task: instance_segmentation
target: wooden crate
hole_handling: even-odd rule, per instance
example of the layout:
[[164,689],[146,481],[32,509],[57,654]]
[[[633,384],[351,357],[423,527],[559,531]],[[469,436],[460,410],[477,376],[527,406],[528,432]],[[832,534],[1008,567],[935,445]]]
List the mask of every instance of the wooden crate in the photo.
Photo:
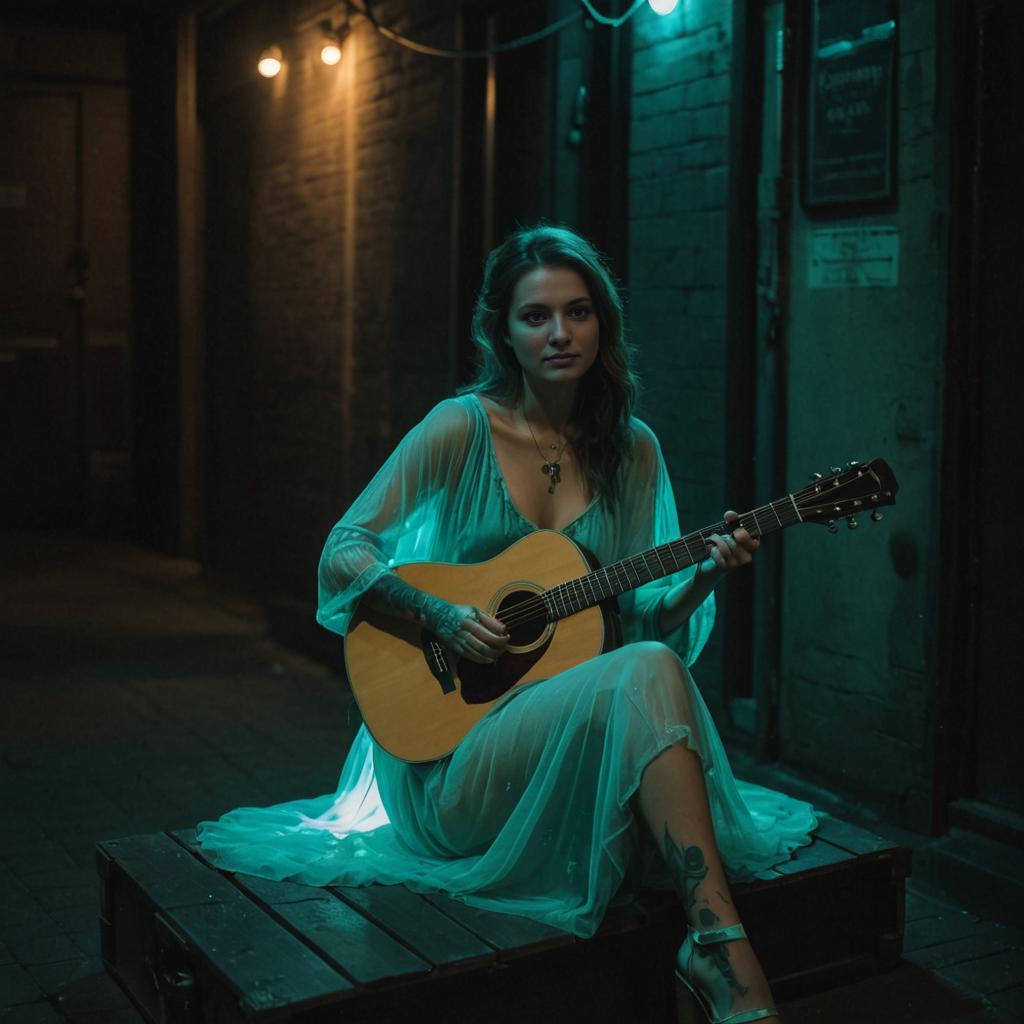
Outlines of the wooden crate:
[[[653,892],[609,914],[597,936],[586,941],[525,919],[478,910],[439,894],[417,895],[400,886],[322,889],[222,872],[207,864],[188,833],[162,833],[102,842],[96,850],[102,893],[101,926],[104,963],[149,1020],[164,1022],[271,1022],[461,1020],[486,1013],[489,1024],[534,1019],[647,1022],[672,1019],[672,962],[684,929],[675,896]],[[759,880],[734,887],[737,903],[780,1002],[884,968],[899,960],[903,930],[903,885],[910,868],[910,852],[836,819],[825,819],[813,844],[798,851],[793,860]]]

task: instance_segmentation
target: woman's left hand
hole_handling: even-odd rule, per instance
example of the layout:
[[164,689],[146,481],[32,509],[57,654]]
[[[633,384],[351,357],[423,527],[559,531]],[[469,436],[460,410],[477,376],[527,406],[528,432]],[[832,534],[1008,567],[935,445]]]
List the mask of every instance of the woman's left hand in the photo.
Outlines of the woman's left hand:
[[[752,562],[753,553],[760,545],[760,541],[752,537],[745,528],[739,526],[726,535],[712,534],[707,539],[708,553],[709,557],[700,567],[700,572],[714,572],[718,575]],[[728,526],[739,522],[738,512],[729,509],[724,515],[724,520]]]
[[[685,582],[673,587],[663,601],[659,622],[660,633],[665,636],[683,624],[708,596],[725,573],[752,561],[753,553],[760,545],[760,541],[753,538],[742,526],[737,526],[725,535],[713,534],[707,538],[708,557],[698,565],[696,574]],[[738,523],[739,515],[734,511],[727,511],[723,518],[728,527]]]

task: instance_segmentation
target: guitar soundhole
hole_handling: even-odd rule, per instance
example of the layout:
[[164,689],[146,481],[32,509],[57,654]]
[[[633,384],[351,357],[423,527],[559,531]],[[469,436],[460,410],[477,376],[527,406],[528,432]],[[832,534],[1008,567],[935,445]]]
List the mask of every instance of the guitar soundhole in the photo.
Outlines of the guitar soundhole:
[[541,598],[532,592],[523,590],[507,593],[499,604],[496,617],[510,626],[510,645],[515,648],[532,646],[541,636],[548,624]]
[[[543,606],[535,593],[526,590],[507,593],[498,606],[496,617],[510,625],[510,649],[493,665],[483,665],[460,658],[458,669],[461,696],[467,704],[489,703],[500,697],[519,681],[545,654],[550,644],[550,637],[543,637],[548,624]],[[536,616],[525,617],[527,611],[535,607],[537,612]]]

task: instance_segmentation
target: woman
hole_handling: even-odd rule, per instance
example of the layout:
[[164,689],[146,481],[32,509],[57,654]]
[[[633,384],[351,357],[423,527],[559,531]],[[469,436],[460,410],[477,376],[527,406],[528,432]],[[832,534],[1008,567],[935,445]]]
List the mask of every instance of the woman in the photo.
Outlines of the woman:
[[[754,786],[738,789],[710,717],[687,670],[701,650],[714,620],[713,586],[728,572],[750,562],[758,543],[741,528],[708,538],[708,559],[697,568],[638,587],[619,598],[626,645],[540,683],[515,690],[476,725],[451,755],[427,764],[407,764],[386,754],[361,730],[350,752],[336,794],[265,809],[241,809],[199,828],[203,849],[227,868],[317,884],[403,883],[421,891],[444,890],[482,907],[521,914],[585,936],[592,934],[627,873],[670,878],[681,896],[689,930],[677,957],[684,998],[696,1000],[711,1021],[742,1022],[776,1018],[768,986],[729,896],[727,876],[748,877],[784,859],[807,839],[816,822],[809,806]],[[562,531],[607,563],[679,537],[675,504],[657,439],[631,412],[635,388],[623,335],[621,301],[594,247],[569,230],[544,224],[515,232],[489,256],[472,323],[480,367],[474,384],[439,405],[406,437],[328,537],[320,565],[320,623],[344,635],[358,606],[423,623],[457,656],[485,665],[500,659],[509,638],[504,623],[471,606],[452,604],[405,583],[391,568],[405,561],[479,562],[538,527]]]

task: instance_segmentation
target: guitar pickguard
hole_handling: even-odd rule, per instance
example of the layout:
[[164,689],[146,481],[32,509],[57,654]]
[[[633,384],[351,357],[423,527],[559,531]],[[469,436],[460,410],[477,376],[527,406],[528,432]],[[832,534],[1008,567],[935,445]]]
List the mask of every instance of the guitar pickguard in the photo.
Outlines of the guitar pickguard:
[[505,694],[544,656],[551,642],[550,637],[545,643],[524,654],[505,654],[494,665],[483,665],[462,659],[459,664],[458,673],[463,701],[468,704],[480,704],[492,702]]

